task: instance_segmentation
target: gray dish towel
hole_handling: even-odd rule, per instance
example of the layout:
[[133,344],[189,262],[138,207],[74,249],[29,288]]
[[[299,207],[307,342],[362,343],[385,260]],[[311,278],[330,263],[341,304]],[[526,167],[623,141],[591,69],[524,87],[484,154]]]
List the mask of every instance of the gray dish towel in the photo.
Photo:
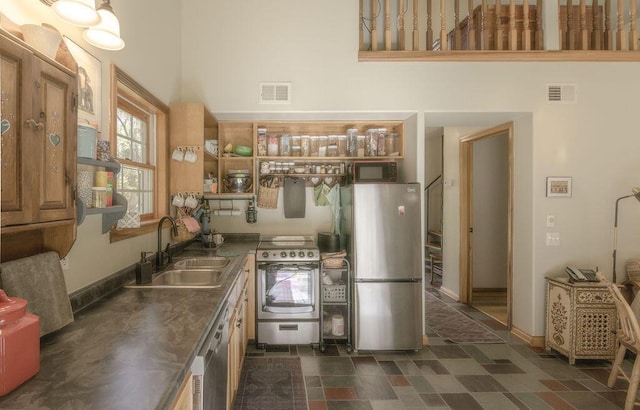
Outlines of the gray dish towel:
[[0,264],[0,275],[2,287],[10,298],[15,296],[27,300],[27,312],[40,316],[40,337],[45,335],[61,328],[70,323],[74,320],[70,302],[59,257],[56,252],[48,252]]
[[306,200],[306,180],[303,178],[299,178],[285,177],[283,191],[284,214],[285,218],[305,218]]

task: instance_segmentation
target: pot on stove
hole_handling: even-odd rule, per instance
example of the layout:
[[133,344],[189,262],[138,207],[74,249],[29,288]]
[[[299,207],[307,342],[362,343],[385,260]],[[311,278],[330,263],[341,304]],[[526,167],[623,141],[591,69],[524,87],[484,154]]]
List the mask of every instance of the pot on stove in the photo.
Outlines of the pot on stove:
[[340,251],[340,236],[337,234],[329,232],[318,232],[317,244],[319,249],[321,253],[332,253]]

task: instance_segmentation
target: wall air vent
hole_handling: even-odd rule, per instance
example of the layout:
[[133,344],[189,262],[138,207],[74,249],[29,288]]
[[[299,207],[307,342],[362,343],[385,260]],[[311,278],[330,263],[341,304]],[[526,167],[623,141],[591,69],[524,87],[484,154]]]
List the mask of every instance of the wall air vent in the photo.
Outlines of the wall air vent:
[[259,104],[291,104],[291,93],[292,83],[288,82],[265,82],[260,84]]
[[564,103],[573,104],[577,102],[576,86],[572,84],[548,84],[547,87],[547,103]]

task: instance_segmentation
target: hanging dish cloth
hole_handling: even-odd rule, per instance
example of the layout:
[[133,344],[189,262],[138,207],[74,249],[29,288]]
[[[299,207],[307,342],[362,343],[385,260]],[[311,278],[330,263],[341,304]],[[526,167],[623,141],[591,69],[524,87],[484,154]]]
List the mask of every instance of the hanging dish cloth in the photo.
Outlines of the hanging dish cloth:
[[325,197],[328,202],[329,203],[333,219],[332,222],[332,229],[333,233],[340,234],[340,187],[339,183],[330,188]]
[[329,194],[332,188],[325,183],[321,183],[314,187],[314,194],[315,202],[316,206],[326,206],[331,205],[327,197]]

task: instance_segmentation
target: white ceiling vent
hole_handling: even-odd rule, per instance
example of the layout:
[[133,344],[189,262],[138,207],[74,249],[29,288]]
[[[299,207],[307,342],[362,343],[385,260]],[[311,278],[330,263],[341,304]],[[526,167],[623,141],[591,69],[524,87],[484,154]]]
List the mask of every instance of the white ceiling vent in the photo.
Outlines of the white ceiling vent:
[[291,104],[291,91],[292,83],[288,82],[265,82],[260,84],[260,89],[259,104]]
[[571,104],[577,102],[576,87],[574,84],[548,84],[547,87],[547,103],[567,103]]

